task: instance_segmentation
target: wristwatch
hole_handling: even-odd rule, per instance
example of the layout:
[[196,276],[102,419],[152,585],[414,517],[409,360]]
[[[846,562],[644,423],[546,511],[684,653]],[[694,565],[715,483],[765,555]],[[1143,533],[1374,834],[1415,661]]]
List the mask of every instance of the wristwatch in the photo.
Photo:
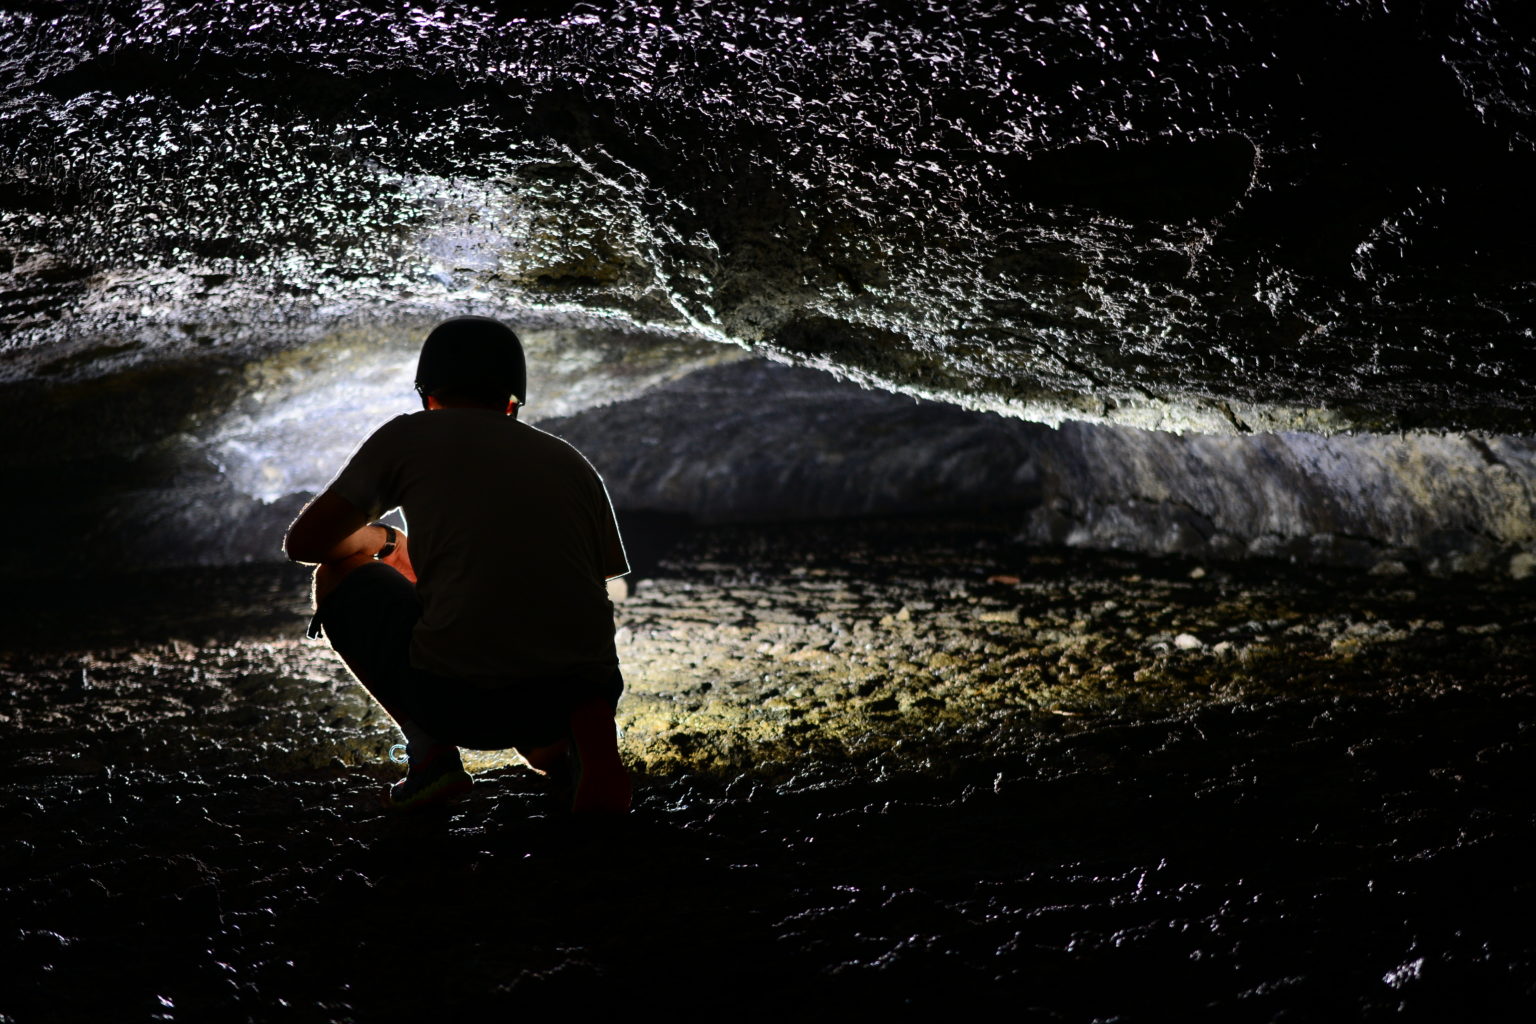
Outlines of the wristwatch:
[[381,560],[391,555],[396,548],[398,539],[397,531],[390,525],[380,522],[376,522],[369,525],[379,527],[386,531],[386,540],[384,544],[373,556],[374,560]]

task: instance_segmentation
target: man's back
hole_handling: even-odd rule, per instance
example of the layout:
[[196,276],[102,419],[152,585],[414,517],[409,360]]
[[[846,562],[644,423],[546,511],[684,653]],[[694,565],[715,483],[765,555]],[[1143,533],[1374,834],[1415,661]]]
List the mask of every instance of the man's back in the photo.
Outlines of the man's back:
[[423,613],[413,635],[411,662],[436,674],[488,679],[560,674],[615,665],[612,615],[603,580],[628,571],[607,495],[597,474],[577,451],[561,440],[497,412],[480,409],[439,409],[394,418],[367,440],[332,485],[333,490],[373,516],[398,505],[406,516]]

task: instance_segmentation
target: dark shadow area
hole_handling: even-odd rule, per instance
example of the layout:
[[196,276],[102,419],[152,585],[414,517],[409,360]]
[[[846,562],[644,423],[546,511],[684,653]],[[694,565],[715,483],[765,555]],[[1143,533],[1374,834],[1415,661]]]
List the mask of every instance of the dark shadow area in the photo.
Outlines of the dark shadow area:
[[631,588],[642,579],[651,579],[662,571],[662,564],[680,544],[698,528],[692,517],[682,513],[618,508],[616,514],[631,570],[627,580]]
[[1257,154],[1251,141],[1236,134],[1201,138],[1170,138],[1115,145],[1100,142],[1080,143],[1010,162],[1004,168],[1010,188],[1022,199],[1044,206],[1080,206],[1127,219],[1177,223],[1189,220],[1216,218],[1230,211],[1245,195],[1255,177]]

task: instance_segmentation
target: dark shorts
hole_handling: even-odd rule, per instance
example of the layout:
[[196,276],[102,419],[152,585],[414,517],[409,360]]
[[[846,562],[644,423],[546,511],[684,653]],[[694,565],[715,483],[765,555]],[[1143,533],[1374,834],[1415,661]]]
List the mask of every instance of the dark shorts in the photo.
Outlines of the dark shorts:
[[597,697],[615,706],[624,686],[617,666],[563,676],[508,679],[495,687],[431,673],[412,666],[408,657],[412,631],[421,614],[414,585],[390,566],[375,563],[354,570],[323,600],[315,617],[330,642],[368,689],[393,716],[410,718],[438,740],[466,748],[487,750],[548,745],[567,736],[571,711],[580,704]]

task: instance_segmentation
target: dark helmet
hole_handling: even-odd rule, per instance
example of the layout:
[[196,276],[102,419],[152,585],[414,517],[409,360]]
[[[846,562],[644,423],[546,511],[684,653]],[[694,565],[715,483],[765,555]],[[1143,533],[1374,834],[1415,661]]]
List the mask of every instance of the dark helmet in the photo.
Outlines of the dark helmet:
[[479,316],[460,316],[443,322],[431,331],[422,346],[416,373],[416,388],[423,398],[438,391],[485,400],[489,403],[501,403],[512,397],[521,405],[526,401],[526,362],[521,342],[512,330],[495,319]]

